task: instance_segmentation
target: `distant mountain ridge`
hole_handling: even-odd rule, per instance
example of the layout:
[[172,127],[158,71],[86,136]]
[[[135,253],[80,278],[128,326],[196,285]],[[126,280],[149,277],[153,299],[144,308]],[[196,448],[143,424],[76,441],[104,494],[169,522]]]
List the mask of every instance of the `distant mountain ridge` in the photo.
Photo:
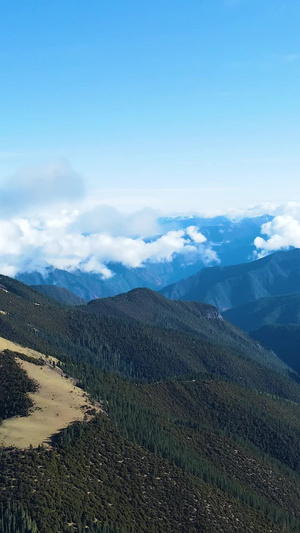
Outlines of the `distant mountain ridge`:
[[164,217],[159,220],[160,225],[163,232],[184,230],[191,225],[197,227],[207,240],[198,250],[174,254],[172,260],[163,262],[148,262],[143,266],[136,268],[127,267],[119,263],[108,262],[107,266],[113,275],[109,278],[104,278],[99,274],[77,270],[69,271],[49,267],[43,272],[25,272],[17,274],[17,279],[29,285],[52,285],[65,288],[87,301],[97,298],[103,298],[127,292],[133,289],[142,287],[159,290],[170,284],[175,283],[196,273],[209,264],[216,264],[217,260],[222,265],[231,265],[249,261],[253,254],[255,249],[253,242],[256,236],[260,234],[261,225],[273,218],[269,214],[258,217],[246,218],[239,220],[234,220],[224,217],[205,218],[195,217]]
[[254,331],[250,332],[250,336],[257,341],[268,350],[273,350],[283,361],[297,372],[300,373],[300,324],[267,324]]
[[223,312],[223,317],[240,328],[245,331],[252,331],[258,329],[267,324],[300,324],[300,294],[291,294],[293,295],[274,296],[266,298],[262,298],[238,307]]
[[293,249],[288,251],[277,252],[261,259],[252,262],[230,266],[205,268],[193,276],[168,286],[161,290],[162,294],[171,299],[192,300],[205,302],[215,305],[222,311],[233,308],[264,297],[279,295],[292,294],[300,292],[300,249]]
[[28,285],[53,285],[59,287],[65,288],[84,300],[88,301],[98,298],[103,298],[116,295],[127,292],[135,288],[149,288],[154,290],[160,288],[168,283],[172,279],[176,280],[181,279],[182,272],[188,275],[202,268],[203,264],[199,259],[194,257],[192,262],[185,265],[182,257],[177,257],[172,262],[150,263],[140,268],[131,268],[115,263],[107,265],[113,275],[109,278],[104,278],[99,274],[83,272],[79,270],[75,270],[71,272],[50,267],[43,272],[20,273],[17,277],[18,280]]
[[63,287],[58,287],[54,285],[35,285],[31,287],[36,291],[50,298],[55,300],[60,303],[66,305],[82,305],[86,303],[84,299],[79,297],[67,289]]

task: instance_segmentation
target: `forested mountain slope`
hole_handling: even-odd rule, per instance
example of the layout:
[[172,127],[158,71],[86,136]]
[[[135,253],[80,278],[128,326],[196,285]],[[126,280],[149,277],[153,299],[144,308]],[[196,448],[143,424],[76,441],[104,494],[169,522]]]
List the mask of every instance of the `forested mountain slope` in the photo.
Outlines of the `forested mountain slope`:
[[[98,362],[99,366],[122,375],[142,379],[157,379],[184,375],[190,372],[209,372],[216,367],[222,368],[224,375],[234,375],[239,362],[233,363],[237,356],[244,358],[242,363],[248,365],[250,360],[284,371],[284,366],[277,357],[261,348],[245,334],[220,318],[218,311],[214,308],[192,303],[190,305],[168,301],[160,295],[143,291],[137,293],[136,314],[142,314],[149,297],[157,300],[155,316],[161,315],[158,325],[153,325],[153,319],[147,322],[109,315],[98,316],[98,312],[89,312],[92,306],[70,309],[56,305],[54,301],[43,300],[40,304],[34,301],[36,293],[17,281],[12,280],[16,291],[27,291],[26,295],[31,301],[21,298],[8,290],[0,290],[0,335],[30,346],[35,349],[57,356],[64,353],[80,358],[85,357]],[[94,305],[97,309],[99,302]]]
[[250,331],[258,329],[264,325],[271,324],[300,324],[300,294],[294,294],[292,295],[275,296],[266,298],[262,298],[254,302],[250,302],[244,305],[223,312],[223,317],[227,320],[245,331]]
[[[77,422],[53,437],[52,447],[23,450],[3,449],[0,455],[1,480],[6,486],[0,493],[0,524],[5,531],[51,533],[83,531],[128,533],[219,532],[279,533],[300,531],[300,388],[297,375],[241,332],[224,321],[213,307],[196,303],[171,302],[151,291],[134,292],[123,298],[71,309],[46,299],[36,300],[37,293],[13,280],[2,278],[3,289],[0,293],[0,335],[57,357],[65,374],[74,377],[80,387],[88,393],[93,401],[100,403],[105,412],[94,416],[91,421]],[[9,387],[3,391],[3,404],[7,405],[13,389]],[[25,387],[31,387],[22,373]],[[6,366],[5,362],[0,368],[0,377]]]
[[254,331],[250,332],[251,337],[259,342],[268,349],[272,350],[285,362],[299,373],[300,373],[300,324],[268,324]]
[[[132,319],[140,323],[152,326],[153,337],[161,333],[161,328],[171,329],[176,331],[173,336],[177,335],[178,331],[195,335],[201,339],[203,347],[207,342],[214,347],[218,346],[241,355],[247,358],[262,361],[271,366],[279,364],[271,355],[260,349],[240,330],[223,319],[218,310],[214,306],[197,302],[186,302],[169,300],[157,292],[147,289],[136,289],[112,298],[99,299],[89,302],[84,311],[93,313],[100,317],[109,317],[129,320],[132,328]],[[185,346],[189,345],[188,338]]]
[[233,308],[264,297],[300,293],[300,249],[293,249],[288,251],[278,252],[253,262],[230,266],[206,268],[192,276],[162,289],[162,294],[171,299],[192,300],[205,302],[215,305],[222,311]]
[[50,298],[55,300],[59,303],[66,305],[81,305],[87,302],[86,301],[70,291],[66,288],[60,287],[53,285],[34,285],[32,288],[36,291]]

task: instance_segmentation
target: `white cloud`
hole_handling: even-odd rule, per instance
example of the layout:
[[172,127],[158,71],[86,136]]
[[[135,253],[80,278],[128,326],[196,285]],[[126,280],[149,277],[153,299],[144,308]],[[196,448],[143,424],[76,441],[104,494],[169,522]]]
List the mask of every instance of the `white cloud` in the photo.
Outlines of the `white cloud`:
[[1,274],[6,276],[13,277],[17,274],[18,270],[15,266],[0,262],[0,272]]
[[[0,185],[0,211],[2,219],[0,223],[0,272],[12,275],[21,272],[42,271],[48,266],[69,270],[80,269],[86,272],[94,272],[108,279],[112,274],[107,266],[111,262],[118,262],[128,267],[138,268],[148,262],[170,261],[175,254],[193,254],[207,264],[218,261],[218,257],[196,226],[191,226],[184,230],[168,231],[159,225],[160,212],[147,206],[153,199],[167,206],[171,195],[169,190],[157,191],[143,191],[144,201],[140,202],[141,196],[136,196],[128,210],[131,191],[118,191],[118,197],[112,190],[112,205],[107,201],[107,197],[98,198],[84,197],[83,179],[63,160],[57,160],[45,166],[22,169],[8,180]],[[182,205],[183,194],[182,190],[176,189],[174,193]],[[200,190],[196,189],[187,193],[188,198],[197,197]],[[134,211],[132,205],[139,205]]]
[[199,232],[198,228],[195,226],[189,226],[186,231],[188,235],[192,240],[193,241],[198,244],[204,243],[207,240],[205,236]]
[[256,217],[268,214],[272,216],[287,215],[291,215],[296,217],[300,217],[300,202],[294,202],[290,201],[282,204],[268,202],[264,202],[256,205],[249,206],[244,208],[236,209],[231,209],[222,213],[225,216],[234,220],[239,220],[246,217]]
[[160,233],[161,229],[157,221],[159,214],[156,210],[149,208],[145,208],[132,213],[127,213],[121,212],[115,208],[108,205],[98,205],[84,212],[76,218],[73,225],[74,229],[81,231],[83,233],[92,233],[107,232],[111,235],[115,236],[146,237],[156,235]]
[[0,185],[0,207],[2,216],[14,215],[18,213],[23,213],[33,208],[37,209],[54,204],[67,203],[83,197],[84,193],[83,179],[74,171],[66,161],[60,159],[42,167],[24,168]]
[[201,247],[203,248],[198,249],[201,255],[201,258],[204,264],[207,266],[211,265],[212,263],[216,263],[216,264],[220,263],[220,260],[218,256],[216,251],[214,250],[209,246]]
[[[147,240],[139,236],[114,235],[106,231],[87,233],[79,229],[80,223],[84,218],[77,210],[68,211],[64,210],[57,214],[43,218],[16,218],[11,221],[0,220],[0,248],[2,272],[10,272],[12,276],[19,272],[41,270],[48,266],[68,270],[80,269],[84,271],[97,273],[106,278],[112,275],[107,266],[109,262],[118,262],[128,267],[139,267],[148,262],[170,261],[175,254],[193,252],[207,264],[218,261],[216,253],[205,244],[206,238],[199,232],[197,227],[191,226],[186,230],[170,231],[158,237]],[[124,217],[124,223],[128,222],[127,229],[123,233],[128,233],[131,225],[145,215],[140,212],[136,216]],[[153,227],[153,214],[146,213],[145,218],[149,217],[150,223],[146,222],[143,228],[144,233]],[[115,232],[116,219],[122,220],[123,215],[113,210],[112,227]],[[109,210],[106,210],[106,227],[110,228]]]
[[257,249],[263,252],[269,252],[283,249],[287,249],[290,247],[300,247],[300,219],[287,214],[285,215],[278,215],[273,220],[262,225],[261,234],[266,236],[266,239],[259,236],[255,239],[254,243]]
[[22,245],[21,243],[22,239],[22,232],[20,228],[16,223],[7,221],[0,220],[0,256],[7,255],[17,255],[21,253]]

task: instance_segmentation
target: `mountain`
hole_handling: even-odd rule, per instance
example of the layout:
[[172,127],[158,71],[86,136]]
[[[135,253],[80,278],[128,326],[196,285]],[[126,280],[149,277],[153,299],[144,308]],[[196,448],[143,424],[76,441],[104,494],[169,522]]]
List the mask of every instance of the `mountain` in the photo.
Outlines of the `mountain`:
[[[159,219],[160,226],[163,233],[170,231],[186,230],[189,226],[196,226],[207,240],[205,244],[201,244],[196,250],[175,254],[170,261],[160,262],[149,262],[138,268],[132,268],[126,267],[119,263],[108,262],[107,266],[111,272],[111,277],[105,278],[99,274],[84,272],[77,270],[70,272],[49,267],[43,272],[22,272],[17,275],[17,279],[29,285],[53,285],[66,288],[78,296],[88,301],[97,298],[102,298],[124,293],[135,288],[145,287],[155,290],[159,290],[168,285],[179,281],[196,273],[210,263],[220,262],[221,265],[230,265],[249,261],[255,249],[253,242],[256,236],[260,234],[261,225],[273,218],[268,215],[264,215],[260,217],[246,218],[239,220],[232,220],[225,217],[204,218],[194,217],[166,217]],[[160,236],[158,235],[148,239],[150,241]]]
[[[249,359],[258,362],[283,372],[285,366],[271,353],[258,348],[256,343],[243,333],[223,320],[216,309],[193,303],[189,306],[180,302],[172,302],[153,292],[142,290],[133,291],[126,298],[136,298],[136,311],[131,310],[131,314],[142,315],[150,299],[154,299],[152,319],[147,320],[134,320],[122,316],[101,310],[101,301],[68,310],[57,306],[54,301],[38,299],[36,292],[24,286],[27,290],[25,299],[16,296],[9,290],[0,292],[0,335],[39,351],[58,357],[63,352],[74,357],[79,357],[82,352],[91,360],[95,359],[101,367],[127,377],[152,380],[186,375],[192,372],[210,372],[218,365],[224,377],[237,376],[241,365],[249,368],[245,375],[248,381],[253,372],[249,366]],[[24,291],[23,284],[13,281],[19,291]],[[12,287],[2,275],[2,286]],[[109,304],[105,298],[104,303],[106,309]]]
[[[208,342],[207,348],[211,347],[211,357],[217,346],[227,349],[250,359],[262,361],[272,367],[278,365],[278,361],[273,360],[267,352],[263,353],[257,349],[257,345],[253,345],[248,336],[224,320],[217,309],[213,306],[196,302],[171,301],[155,291],[147,289],[137,289],[115,297],[91,301],[87,305],[85,310],[103,317],[116,317],[127,320],[132,324],[132,319],[138,322],[152,327],[154,332],[161,331],[161,327],[174,330],[173,336],[177,335],[179,331],[183,334],[191,334],[200,338],[203,347]],[[184,351],[190,346],[190,339],[186,336]],[[219,362],[223,359],[223,353],[218,352]],[[197,342],[193,338],[193,343]],[[182,357],[178,353],[178,358]]]
[[259,342],[268,349],[272,350],[287,364],[300,374],[300,324],[268,324],[254,331],[250,332],[251,337]]
[[119,265],[110,265],[113,276],[108,279],[104,279],[99,275],[91,273],[87,273],[77,270],[70,272],[50,267],[42,274],[40,272],[24,273],[18,275],[18,280],[29,285],[56,285],[54,286],[65,288],[78,296],[88,301],[98,297],[104,297],[127,291],[134,287],[148,285],[139,275],[136,269],[128,269]]
[[267,324],[300,324],[300,294],[291,294],[293,295],[275,296],[267,298],[263,298],[229,310],[223,313],[223,317],[227,320],[245,331],[250,331],[258,329]]
[[224,311],[264,297],[296,293],[300,292],[300,249],[294,249],[284,252],[277,252],[261,259],[248,263],[224,267],[214,267],[206,268],[192,276],[162,289],[161,293],[170,299],[193,300],[206,302],[217,306],[220,310]]
[[[255,250],[254,241],[257,236],[260,235],[262,225],[274,218],[270,215],[266,214],[265,215],[254,217],[247,217],[236,220],[221,216],[211,218],[189,217],[166,217],[159,220],[166,230],[175,230],[184,229],[192,225],[198,227],[209,243],[211,247],[217,254],[221,265],[224,266],[248,262]],[[186,277],[182,274],[181,278]]]
[[51,267],[47,268],[43,274],[39,272],[22,273],[17,276],[18,280],[29,285],[53,285],[59,287],[65,288],[85,300],[89,301],[95,298],[102,298],[115,295],[126,292],[134,288],[143,287],[155,289],[160,288],[169,283],[181,279],[181,275],[190,275],[197,271],[203,267],[203,262],[197,257],[190,255],[187,264],[185,264],[186,258],[176,257],[171,263],[147,263],[144,267],[138,268],[129,268],[117,263],[110,263],[107,265],[113,275],[109,278],[103,278],[100,274],[88,273],[77,270],[70,272],[63,270],[55,269]]
[[[0,441],[4,443],[0,456],[1,481],[5,490],[0,491],[0,529],[8,533],[65,533],[74,531],[141,533],[205,532],[288,533],[300,531],[300,392],[299,377],[272,353],[264,350],[258,343],[225,321],[214,307],[196,302],[173,302],[150,290],[135,290],[115,298],[110,298],[75,307],[64,307],[17,281],[0,276],[0,349],[5,349],[0,356]],[[54,422],[60,427],[45,440],[33,427],[37,416],[47,427]],[[78,420],[70,424],[65,422],[61,412],[75,404],[75,397],[80,398]],[[27,445],[4,446],[11,440],[11,426],[23,431]],[[62,394],[66,400],[58,402],[57,397]]]
[[223,320],[218,310],[213,306],[196,302],[189,302],[173,301],[169,300],[159,293],[149,289],[134,289],[124,294],[102,299],[95,299],[88,303],[86,310],[96,313],[100,316],[112,316],[130,319],[134,319],[140,322],[155,326],[171,327],[188,331],[193,331],[193,324],[199,325],[199,319]]
[[67,305],[81,305],[87,302],[84,299],[79,297],[70,291],[62,287],[58,287],[54,285],[34,285],[33,288],[36,291],[43,294],[49,298],[53,299],[62,304]]

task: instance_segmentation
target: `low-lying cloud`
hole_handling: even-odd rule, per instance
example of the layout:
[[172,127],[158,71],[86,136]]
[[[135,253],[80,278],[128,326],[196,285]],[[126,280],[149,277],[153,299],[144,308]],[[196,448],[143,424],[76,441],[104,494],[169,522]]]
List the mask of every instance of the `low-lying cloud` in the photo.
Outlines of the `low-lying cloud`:
[[63,211],[58,215],[45,220],[24,218],[16,218],[11,221],[0,220],[0,272],[11,276],[21,272],[42,271],[49,266],[70,271],[77,269],[87,272],[97,273],[106,279],[112,275],[107,265],[111,262],[118,262],[127,267],[140,267],[148,262],[171,261],[175,254],[181,254],[196,253],[207,264],[218,260],[216,253],[205,243],[206,239],[195,226],[191,226],[184,230],[170,231],[153,239],[120,235],[113,235],[107,231],[88,233],[79,230],[78,226],[81,216],[78,211],[70,212]]
[[218,261],[218,256],[196,226],[169,232],[159,224],[160,213],[148,207],[128,213],[124,213],[109,205],[104,205],[100,198],[85,197],[84,181],[65,160],[58,160],[44,166],[22,169],[0,186],[0,273],[13,276],[23,272],[44,271],[48,266],[71,271],[77,269],[98,274],[107,279],[113,275],[108,266],[112,262],[117,262],[127,267],[138,268],[149,262],[171,261],[175,254],[190,254],[203,261],[207,265]]
[[291,247],[300,247],[300,220],[290,215],[280,215],[275,217],[272,221],[268,222],[262,226],[260,234],[265,235],[265,238],[259,236],[255,239],[254,243],[257,249],[261,251],[263,254],[274,251],[287,249]]
[[108,205],[98,205],[78,215],[73,224],[73,230],[86,234],[103,232],[108,233],[112,236],[143,237],[149,237],[160,234],[162,229],[158,221],[159,214],[156,210],[149,208],[145,208],[132,213],[122,213],[115,208]]

